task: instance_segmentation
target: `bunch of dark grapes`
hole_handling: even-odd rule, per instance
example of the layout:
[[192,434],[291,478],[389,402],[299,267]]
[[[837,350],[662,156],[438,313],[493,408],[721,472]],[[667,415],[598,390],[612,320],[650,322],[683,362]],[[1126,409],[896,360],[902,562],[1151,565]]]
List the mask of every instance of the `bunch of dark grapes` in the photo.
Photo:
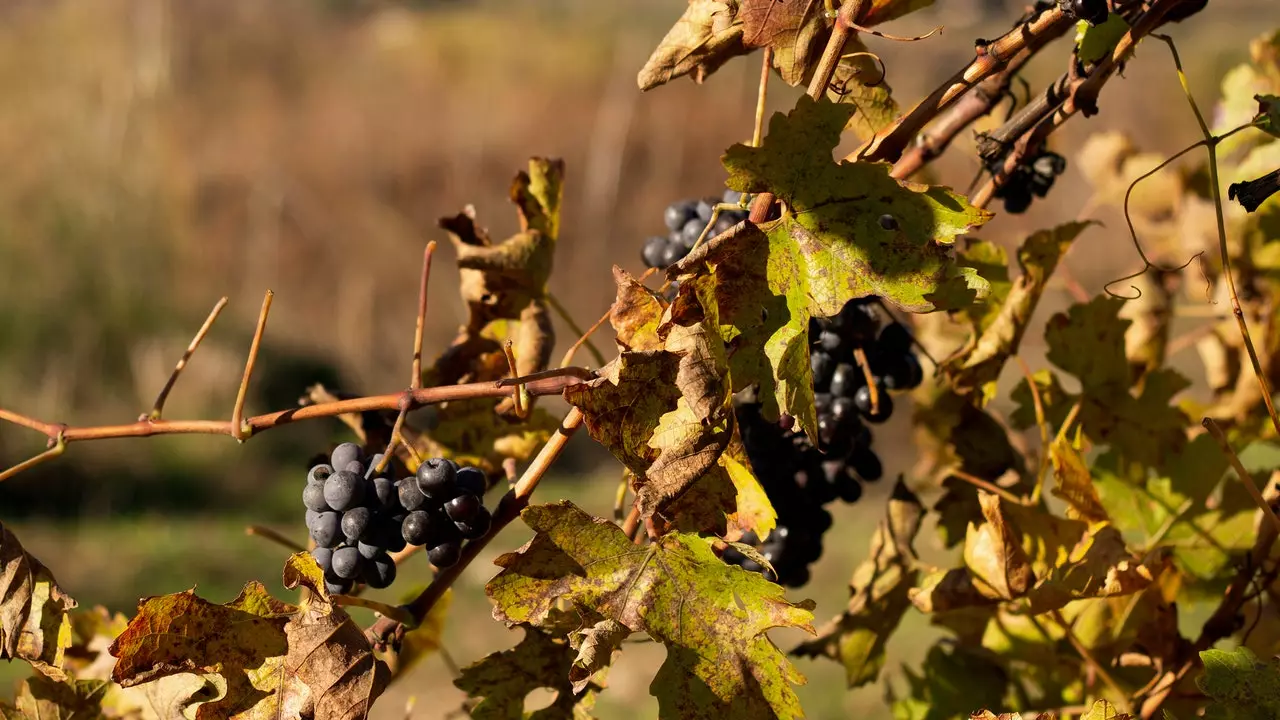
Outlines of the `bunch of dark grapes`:
[[352,442],[335,447],[327,463],[316,464],[309,471],[303,495],[307,527],[317,547],[311,553],[324,572],[329,593],[348,594],[358,581],[379,589],[390,586],[396,577],[396,566],[390,555],[410,545],[427,547],[429,560],[438,568],[450,567],[460,559],[462,541],[483,536],[490,528],[492,517],[482,502],[488,480],[482,470],[471,467],[460,468],[451,461],[437,458],[423,462],[415,475],[394,481],[376,469],[383,460],[381,453],[367,458],[361,448]]
[[[665,236],[655,235],[645,241],[642,251],[642,260],[647,268],[665,268],[683,259],[691,250],[711,219],[715,205],[721,202],[737,205],[743,200],[743,194],[727,189],[720,200],[713,197],[678,201],[668,206],[664,213],[664,221],[669,234]],[[747,218],[748,212],[744,210],[722,210],[707,238],[721,234]]]
[[[758,401],[738,401],[736,412],[739,427],[751,464],[778,513],[778,528],[761,544],[750,533],[741,541],[754,545],[775,568],[779,584],[796,587],[809,580],[808,566],[822,555],[822,535],[831,527],[832,517],[824,506],[838,498],[851,504],[861,498],[863,482],[874,482],[883,475],[883,467],[872,447],[872,435],[868,425],[885,422],[894,411],[892,392],[910,390],[923,382],[923,370],[913,351],[909,331],[897,322],[882,325],[873,298],[849,301],[836,317],[812,320],[809,327],[810,361],[814,384],[819,443],[816,448],[786,415],[780,423],[764,420]],[[763,568],[732,548],[725,559],[757,572]],[[857,358],[860,354],[870,368],[870,383]]]
[[1048,151],[1042,151],[1039,155],[1019,165],[996,189],[994,196],[1002,200],[1006,212],[1017,214],[1023,213],[1030,206],[1033,196],[1044,198],[1053,185],[1056,178],[1066,170],[1066,160],[1061,155]]

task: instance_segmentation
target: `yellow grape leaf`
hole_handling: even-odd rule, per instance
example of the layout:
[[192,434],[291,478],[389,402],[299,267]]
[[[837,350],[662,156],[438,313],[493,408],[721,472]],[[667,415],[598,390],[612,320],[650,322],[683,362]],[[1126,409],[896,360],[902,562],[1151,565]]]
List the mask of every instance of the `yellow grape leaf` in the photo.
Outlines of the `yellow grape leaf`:
[[0,522],[0,660],[23,659],[39,671],[58,681],[66,677],[62,669],[66,649],[72,644],[72,630],[68,613],[77,606],[77,602],[64,593],[48,569],[24,549],[14,534]]

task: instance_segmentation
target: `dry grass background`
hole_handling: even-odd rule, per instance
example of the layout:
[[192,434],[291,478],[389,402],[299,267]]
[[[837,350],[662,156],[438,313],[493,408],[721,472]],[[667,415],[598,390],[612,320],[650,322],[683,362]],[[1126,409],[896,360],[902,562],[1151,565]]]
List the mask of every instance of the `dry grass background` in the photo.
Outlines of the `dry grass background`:
[[[0,404],[46,419],[82,423],[129,420],[145,408],[209,307],[224,293],[233,303],[190,367],[169,405],[169,416],[221,416],[229,411],[252,323],[265,288],[277,291],[253,410],[282,408],[317,378],[353,390],[384,392],[404,385],[420,247],[438,237],[434,219],[471,202],[498,236],[516,227],[505,191],[530,154],[564,157],[568,167],[564,227],[551,288],[585,325],[612,300],[611,264],[637,270],[640,240],[660,227],[660,210],[673,199],[718,191],[723,178],[717,159],[726,146],[749,137],[758,61],[739,58],[701,86],[685,81],[640,95],[634,73],[683,5],[682,0],[368,3],[337,0],[5,0],[0,9]],[[301,536],[296,496],[299,463],[341,431],[334,425],[277,430],[244,446],[205,437],[75,446],[66,458],[0,486],[0,515],[80,600],[129,611],[135,598],[191,587],[221,602],[249,578],[276,579],[283,553],[241,533],[246,522],[268,522]],[[1198,137],[1162,48],[1145,49],[1103,94],[1100,117],[1074,121],[1052,142],[1066,156],[1091,132],[1106,126],[1133,133],[1145,149],[1170,153]],[[972,1],[940,0],[938,7],[902,20],[894,31],[909,34],[944,23],[943,35],[912,46],[874,40],[900,99],[909,103],[971,56],[973,38],[998,35],[1013,11],[984,15]],[[1199,97],[1212,98],[1220,74],[1243,59],[1253,33],[1280,23],[1274,0],[1215,0],[1195,23],[1175,30]],[[842,514],[806,596],[817,599],[821,619],[839,610],[847,577],[880,511],[883,488]],[[445,644],[463,664],[518,638],[490,621],[480,588],[493,570],[481,563],[464,576]],[[1097,211],[1105,224],[1078,243],[1067,263],[1090,292],[1136,265],[1119,214]],[[652,717],[647,685],[662,650],[651,644],[632,646],[613,670],[601,717]],[[617,466],[580,438],[568,465],[544,490],[606,513]],[[812,681],[802,692],[812,718],[885,713],[882,687],[845,693],[835,665],[803,663]],[[418,698],[413,718],[440,718],[461,699],[434,657],[392,690],[378,717],[401,717],[409,696]],[[1071,169],[1048,199],[1023,216],[997,218],[983,235],[1009,245],[1032,229],[1077,216],[1090,193]],[[463,317],[446,243],[432,288],[428,347],[442,347]],[[890,666],[919,659],[931,635],[924,618],[912,616],[890,648]],[[891,472],[910,464],[906,411],[876,436]],[[0,460],[9,464],[38,449],[40,439],[8,426],[0,430]],[[936,167],[939,180],[964,187],[976,167],[961,144]],[[1060,47],[1034,62],[1025,75],[1034,84],[1058,75],[1066,53]],[[798,93],[777,88],[770,105],[785,109]],[[526,533],[513,527],[496,546],[516,547]],[[1064,292],[1048,296],[1044,315],[1067,304]],[[1032,337],[1024,355],[1033,366],[1044,363]],[[401,585],[426,580],[425,568],[415,567]]]

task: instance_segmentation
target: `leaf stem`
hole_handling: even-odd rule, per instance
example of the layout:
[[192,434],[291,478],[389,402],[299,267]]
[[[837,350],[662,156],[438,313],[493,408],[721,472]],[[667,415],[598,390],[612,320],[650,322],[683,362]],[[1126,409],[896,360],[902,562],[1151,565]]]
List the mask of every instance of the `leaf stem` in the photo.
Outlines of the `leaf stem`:
[[950,468],[946,473],[985,491],[993,493],[1005,500],[1017,505],[1024,506],[1028,504],[1026,500],[997,485],[992,482],[976,476],[957,468]]
[[554,310],[566,324],[572,332],[580,337],[599,367],[606,364],[606,360],[602,354],[589,339],[590,333],[582,330],[554,294],[547,292],[545,298]]
[[215,305],[206,319],[189,344],[186,350],[175,366],[167,381],[156,397],[150,412],[138,419],[160,420],[164,405],[180,374],[219,316],[228,303],[228,298],[224,296]]
[[1062,628],[1069,642],[1081,657],[1092,669],[1114,695],[1113,701],[1122,712],[1128,713],[1133,708],[1127,695],[1107,670],[1093,655],[1089,648],[1084,645],[1075,634],[1072,627],[1062,615],[1059,610],[1053,610],[1052,615],[1054,619]]

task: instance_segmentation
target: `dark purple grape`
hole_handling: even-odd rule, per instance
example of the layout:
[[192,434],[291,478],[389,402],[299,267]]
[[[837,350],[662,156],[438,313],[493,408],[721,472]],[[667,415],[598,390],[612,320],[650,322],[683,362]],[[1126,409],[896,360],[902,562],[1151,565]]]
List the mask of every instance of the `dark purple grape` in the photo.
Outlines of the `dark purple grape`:
[[332,571],[337,577],[346,580],[357,578],[360,572],[361,558],[356,547],[345,546],[334,550],[332,558]]
[[324,498],[330,508],[340,511],[344,511],[360,504],[363,499],[365,486],[362,476],[346,471],[339,471],[330,476],[325,482],[323,490]]
[[850,504],[855,503],[860,499],[863,489],[861,483],[856,480],[850,473],[844,472],[838,478],[836,484],[837,491],[841,500]]
[[642,250],[642,259],[645,266],[651,268],[657,268],[666,267],[663,263],[664,255],[668,242],[665,237],[657,236],[652,236],[646,240]]
[[708,197],[697,201],[696,208],[696,213],[697,217],[704,225],[709,222],[714,212],[714,207],[719,202],[718,198],[712,197]]
[[325,497],[324,483],[308,483],[304,489],[302,496],[304,505],[309,510],[317,512],[322,512],[330,509]]
[[844,346],[844,342],[840,335],[831,331],[823,331],[819,334],[817,343],[823,350],[832,355],[839,355],[841,350]]
[[470,494],[462,494],[447,502],[444,508],[450,519],[456,522],[465,522],[471,520],[483,508],[483,504],[477,496]]
[[359,541],[356,546],[358,551],[363,558],[367,559],[371,559],[384,552],[384,548],[376,544]]
[[461,550],[461,545],[457,542],[447,542],[433,547],[428,550],[428,558],[432,565],[440,569],[445,569],[451,567],[457,563],[460,558]]
[[843,423],[856,418],[858,413],[856,406],[851,398],[846,396],[842,396],[833,398],[829,411],[832,417],[839,423]]
[[861,368],[849,363],[841,363],[834,369],[830,385],[830,391],[833,396],[842,397],[850,397],[861,386],[865,384],[865,376]]
[[310,509],[307,509],[305,513],[305,525],[309,530],[321,513]]
[[1029,208],[1032,200],[1032,192],[1023,179],[1018,177],[1010,177],[1002,188],[1003,193],[1001,197],[1006,212],[1013,214],[1021,214]]
[[401,507],[410,512],[421,509],[427,503],[427,498],[419,489],[415,478],[404,478],[396,483],[397,496]]
[[384,553],[367,560],[363,563],[363,579],[366,584],[375,589],[383,589],[393,584],[396,577],[396,566],[389,554]]
[[418,510],[408,514],[401,525],[402,536],[406,543],[410,545],[419,546],[427,544],[431,537],[433,522],[432,524],[430,514],[424,511]]
[[878,223],[883,230],[892,231],[899,229],[899,224],[896,218],[891,214],[883,214],[878,219]]
[[457,467],[451,462],[442,458],[433,458],[423,462],[418,468],[416,475],[417,487],[424,495],[438,502],[442,502],[451,498],[456,494],[456,485]]
[[463,467],[458,470],[456,477],[457,492],[483,497],[488,487],[488,480],[486,474],[477,467]]
[[897,362],[889,366],[888,371],[884,377],[886,387],[891,390],[911,390],[920,385],[923,380],[923,371],[917,358],[912,354],[908,353],[897,358]]
[[680,242],[669,242],[664,249],[660,268],[664,268],[679,262],[687,253],[687,248],[683,246]]
[[664,222],[669,231],[679,231],[689,220],[696,218],[697,214],[697,205],[696,201],[686,201],[671,204],[664,210]]
[[893,413],[893,400],[882,383],[878,383],[878,408],[873,411],[870,386],[861,386],[854,395],[855,404],[865,420],[874,423],[885,422]]
[[322,484],[334,471],[333,467],[327,464],[318,464],[310,469],[307,478],[309,484]]
[[394,510],[398,504],[398,489],[394,481],[386,477],[377,477],[372,480],[372,496],[370,500],[376,510]]
[[372,512],[367,507],[355,507],[345,512],[342,517],[341,526],[343,535],[351,542],[355,542],[367,532],[372,519]]
[[826,390],[829,386],[836,363],[832,360],[831,356],[824,353],[816,352],[810,355],[810,366],[812,374],[814,387],[815,391],[821,392]]
[[492,518],[490,512],[482,506],[470,520],[455,522],[455,526],[463,538],[470,540],[477,539],[484,536],[489,530],[492,524]]
[[886,355],[900,355],[909,353],[912,346],[912,340],[910,332],[903,323],[893,322],[885,326],[880,332],[876,342],[879,353]]
[[331,571],[331,561],[333,553],[332,549],[325,547],[317,547],[311,550],[311,555],[323,572],[328,573]]
[[883,466],[878,456],[869,449],[853,454],[849,460],[850,465],[859,478],[868,482],[875,482],[883,476]]
[[309,529],[312,538],[320,548],[334,548],[341,539],[341,513],[329,511],[320,513]]
[[341,444],[335,448],[331,454],[331,466],[336,469],[341,469],[346,468],[348,464],[354,461],[361,461],[364,456],[363,450],[355,443],[348,442]]
[[352,461],[342,468],[344,470],[360,478],[365,478],[367,469],[365,464],[360,461]]
[[686,251],[693,248],[702,234],[706,226],[707,219],[694,219],[687,222],[680,230],[680,238],[682,246]]
[[325,584],[326,590],[329,595],[343,595],[348,594],[353,588],[355,584],[351,581],[332,581],[326,576]]

